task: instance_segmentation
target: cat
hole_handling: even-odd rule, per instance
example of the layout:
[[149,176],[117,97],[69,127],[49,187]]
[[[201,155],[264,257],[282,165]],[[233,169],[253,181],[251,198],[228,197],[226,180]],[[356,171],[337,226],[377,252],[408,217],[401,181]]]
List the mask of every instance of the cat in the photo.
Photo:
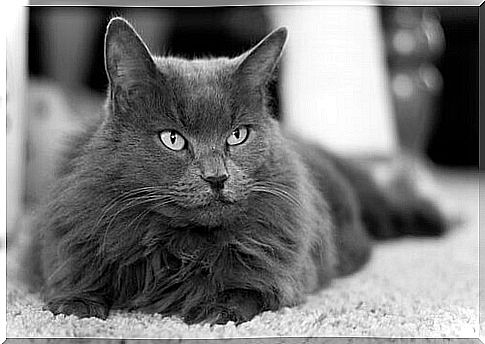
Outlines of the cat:
[[54,313],[106,319],[110,310],[133,310],[179,316],[187,323],[225,324],[230,321],[240,324],[265,311],[273,311],[302,303],[307,295],[327,286],[333,278],[350,274],[369,261],[373,240],[408,235],[441,235],[447,230],[444,218],[432,202],[416,193],[404,190],[398,197],[379,187],[364,170],[315,144],[309,143],[283,130],[268,106],[267,85],[274,80],[287,35],[286,27],[277,29],[248,51],[234,58],[204,58],[189,60],[181,58],[153,56],[132,26],[125,19],[116,17],[109,22],[105,37],[105,65],[109,83],[105,113],[101,123],[95,123],[73,142],[58,173],[55,185],[36,215],[35,230],[38,234],[31,249],[32,285],[40,290],[47,309]]

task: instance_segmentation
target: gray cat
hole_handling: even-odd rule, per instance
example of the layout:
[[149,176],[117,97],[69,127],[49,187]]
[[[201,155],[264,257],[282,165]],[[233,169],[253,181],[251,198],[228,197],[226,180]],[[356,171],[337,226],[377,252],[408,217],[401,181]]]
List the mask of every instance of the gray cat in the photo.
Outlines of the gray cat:
[[410,191],[392,198],[379,188],[368,175],[350,163],[331,154],[322,148],[286,134],[269,109],[266,87],[273,78],[287,35],[286,29],[281,28],[271,33],[252,49],[235,58],[186,59],[153,56],[129,23],[120,18],[113,18],[108,26],[105,41],[105,61],[109,87],[105,118],[74,141],[59,172],[54,189],[38,213],[36,227],[39,236],[32,251],[33,277],[45,300],[47,308],[55,314],[72,314],[82,317],[107,317],[110,309],[134,310],[180,316],[188,323],[241,323],[264,311],[300,304],[306,295],[327,285],[332,278],[354,272],[369,259],[372,238],[386,238],[407,235],[440,235],[446,230],[443,217],[431,203]]

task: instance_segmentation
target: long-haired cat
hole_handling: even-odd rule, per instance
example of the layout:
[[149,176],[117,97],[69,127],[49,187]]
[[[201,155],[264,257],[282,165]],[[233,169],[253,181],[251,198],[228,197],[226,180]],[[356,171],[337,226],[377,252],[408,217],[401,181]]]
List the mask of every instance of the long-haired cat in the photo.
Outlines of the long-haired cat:
[[105,61],[109,87],[104,119],[74,141],[59,172],[52,192],[37,214],[36,231],[38,235],[30,260],[37,264],[34,275],[49,310],[56,314],[72,314],[82,317],[107,317],[111,309],[134,310],[180,316],[188,323],[206,322],[219,323],[248,321],[260,312],[300,304],[306,295],[327,285],[332,278],[353,272],[369,259],[371,238],[393,237],[407,234],[438,235],[446,229],[442,217],[430,202],[411,192],[393,198],[380,190],[369,176],[346,161],[284,132],[269,107],[266,87],[273,77],[287,36],[287,29],[281,28],[271,33],[252,49],[235,58],[186,59],[153,56],[129,23],[120,18],[113,18],[108,26],[105,41]]

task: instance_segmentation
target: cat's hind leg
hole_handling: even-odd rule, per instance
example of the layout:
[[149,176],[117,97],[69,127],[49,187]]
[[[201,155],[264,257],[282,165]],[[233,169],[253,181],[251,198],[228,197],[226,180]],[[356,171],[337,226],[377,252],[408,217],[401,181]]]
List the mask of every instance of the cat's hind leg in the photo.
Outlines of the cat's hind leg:
[[334,157],[334,163],[356,191],[360,206],[362,219],[367,230],[374,239],[390,239],[405,236],[439,236],[445,234],[450,224],[444,213],[439,209],[436,202],[430,197],[421,192],[416,185],[422,181],[413,179],[412,171],[408,171],[412,166],[405,167],[402,163],[396,170],[389,169],[386,183],[377,183],[369,172],[349,161]]

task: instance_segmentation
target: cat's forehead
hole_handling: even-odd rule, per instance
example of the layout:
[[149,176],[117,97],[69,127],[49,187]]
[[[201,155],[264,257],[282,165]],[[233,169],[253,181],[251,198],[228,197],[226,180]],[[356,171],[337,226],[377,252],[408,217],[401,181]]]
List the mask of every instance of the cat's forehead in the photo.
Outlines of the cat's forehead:
[[190,60],[175,58],[164,58],[156,61],[159,70],[167,82],[167,87],[171,88],[176,114],[187,129],[194,132],[204,131],[217,131],[225,129],[231,124],[232,118],[231,106],[233,94],[231,89],[233,82],[232,78],[235,67],[235,62],[227,58]]
[[236,62],[232,59],[223,57],[219,58],[204,58],[188,60],[188,59],[173,57],[165,57],[161,58],[156,58],[155,61],[158,68],[161,72],[171,77],[181,77],[185,79],[203,80],[204,79],[208,80],[220,78],[222,76],[227,75],[233,72],[236,65]]

